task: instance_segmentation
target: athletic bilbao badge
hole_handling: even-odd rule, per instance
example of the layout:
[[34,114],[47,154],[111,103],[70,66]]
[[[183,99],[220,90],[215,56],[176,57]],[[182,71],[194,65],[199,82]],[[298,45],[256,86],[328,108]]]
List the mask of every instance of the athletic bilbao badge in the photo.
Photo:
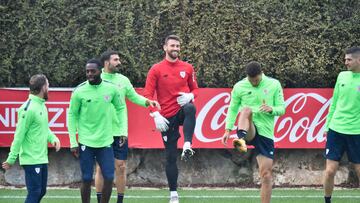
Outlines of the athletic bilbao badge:
[[183,78],[185,78],[186,74],[186,72],[184,71],[180,71],[180,76]]
[[35,171],[38,175],[40,172],[40,168],[35,168]]
[[109,95],[105,95],[104,98],[105,101],[108,102],[110,101],[110,96]]

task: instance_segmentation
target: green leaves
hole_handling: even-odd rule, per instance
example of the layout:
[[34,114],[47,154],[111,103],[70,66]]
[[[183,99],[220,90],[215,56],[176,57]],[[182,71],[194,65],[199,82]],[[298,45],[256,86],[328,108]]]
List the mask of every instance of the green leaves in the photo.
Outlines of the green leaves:
[[121,51],[122,66],[120,71],[129,77],[135,86],[143,86],[149,67],[163,58],[162,45],[165,37],[170,34],[177,34],[182,38],[181,57],[194,65],[197,72],[198,83],[202,87],[231,87],[244,76],[244,65],[253,60],[259,61],[263,66],[266,74],[280,80],[285,87],[332,87],[340,70],[345,70],[343,63],[343,50],[351,46],[359,46],[360,30],[360,2],[355,0],[345,4],[341,1],[310,1],[306,0],[288,1],[275,0],[267,1],[263,0],[257,1],[246,0],[242,1],[230,0],[225,1],[207,0],[191,1],[193,0],[175,1],[158,0],[152,1],[139,0],[109,1],[70,0],[40,1],[1,1],[0,6],[1,13],[0,66],[0,86],[26,86],[31,75],[42,72],[48,76],[51,86],[66,87],[73,87],[85,80],[84,66],[88,59],[99,55],[108,48]]

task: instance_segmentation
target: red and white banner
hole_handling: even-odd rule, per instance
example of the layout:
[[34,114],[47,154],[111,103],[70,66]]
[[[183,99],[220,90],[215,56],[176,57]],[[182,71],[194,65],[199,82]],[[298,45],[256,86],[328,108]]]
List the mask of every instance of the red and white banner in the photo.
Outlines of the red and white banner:
[[[276,118],[275,127],[275,148],[324,148],[326,138],[323,134],[324,130],[324,126],[333,89],[306,89],[285,89],[284,93],[286,104],[286,114],[280,117]],[[195,102],[197,113],[196,126],[194,134],[193,145],[194,148],[224,148],[220,140],[223,134],[225,126],[225,119],[230,100],[230,88],[201,88]],[[129,128],[129,146],[132,148],[163,148],[163,145],[160,133],[155,130],[154,122],[147,109],[128,102]],[[29,92],[25,89],[5,88],[0,90],[0,147],[6,147],[10,146],[14,135],[17,118],[17,110],[20,106],[27,98]],[[69,142],[67,130],[67,113],[72,89],[50,89],[49,95],[49,99],[46,103],[49,113],[49,124],[51,129],[60,139],[63,147],[69,147]],[[183,139],[180,139],[179,146],[182,146]],[[231,136],[235,137],[235,131],[233,131]],[[136,90],[141,92],[141,87]]]

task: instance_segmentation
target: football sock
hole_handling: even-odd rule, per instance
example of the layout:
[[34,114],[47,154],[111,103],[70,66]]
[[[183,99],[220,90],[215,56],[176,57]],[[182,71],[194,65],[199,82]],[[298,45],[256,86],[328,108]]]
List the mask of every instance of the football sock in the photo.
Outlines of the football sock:
[[98,203],[100,203],[102,195],[102,193],[101,192],[97,192],[96,196],[97,194],[97,199]]
[[326,203],[331,203],[331,196],[328,197],[324,196],[325,202]]
[[237,135],[239,139],[243,138],[247,135],[247,131],[240,129],[237,130]]
[[122,193],[118,193],[117,199],[117,203],[123,203],[124,194]]

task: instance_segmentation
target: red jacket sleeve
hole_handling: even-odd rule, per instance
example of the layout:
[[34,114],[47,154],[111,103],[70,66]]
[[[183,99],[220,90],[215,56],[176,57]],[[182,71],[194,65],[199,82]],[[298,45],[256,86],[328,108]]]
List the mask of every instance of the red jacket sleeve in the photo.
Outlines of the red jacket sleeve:
[[194,94],[194,98],[196,98],[198,93],[198,86],[196,78],[196,74],[193,67],[191,65],[191,75],[193,76],[188,78],[188,82],[191,93],[193,93]]
[[[143,96],[151,100],[154,100],[154,97],[155,91],[157,87],[157,72],[153,66],[149,71],[147,76],[146,81],[145,87],[143,91]],[[152,112],[157,111],[157,108],[155,107],[149,107],[150,111]]]

